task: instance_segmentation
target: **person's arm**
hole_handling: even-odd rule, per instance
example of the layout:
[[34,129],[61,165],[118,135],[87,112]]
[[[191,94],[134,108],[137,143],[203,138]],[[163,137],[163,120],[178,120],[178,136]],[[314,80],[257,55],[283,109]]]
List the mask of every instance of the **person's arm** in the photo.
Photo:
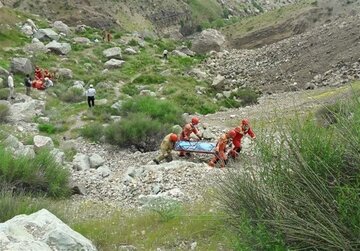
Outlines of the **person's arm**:
[[256,134],[253,132],[251,128],[249,128],[248,131],[249,136],[253,139],[257,138],[256,137]]

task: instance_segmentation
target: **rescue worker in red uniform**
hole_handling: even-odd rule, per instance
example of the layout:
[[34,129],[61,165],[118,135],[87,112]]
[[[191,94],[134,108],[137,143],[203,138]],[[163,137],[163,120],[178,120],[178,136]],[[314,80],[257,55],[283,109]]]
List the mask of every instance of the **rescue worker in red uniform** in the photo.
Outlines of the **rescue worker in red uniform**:
[[42,71],[38,66],[35,68],[35,80],[43,80],[43,76]]
[[230,140],[235,138],[234,137],[236,136],[236,132],[233,130],[231,130],[226,133],[220,136],[220,137],[218,140],[215,150],[215,156],[209,161],[208,165],[212,167],[215,167],[216,163],[220,160],[221,162],[220,164],[221,168],[225,167],[225,166],[227,162],[226,147]]
[[169,133],[171,134],[166,135],[163,140],[160,146],[160,155],[156,158],[152,160],[157,164],[158,164],[164,159],[166,159],[167,162],[171,162],[173,160],[171,152],[173,149],[176,141],[178,140],[178,136],[175,134],[173,133]]
[[46,69],[44,71],[44,75],[43,76],[45,80],[45,78],[52,79],[52,76],[50,72]]
[[[194,133],[199,139],[200,140],[202,139],[201,135],[199,131],[196,127],[196,125],[200,122],[199,118],[195,117],[193,117],[190,123],[186,124],[183,129],[180,135],[180,141],[190,141],[190,137],[191,133]],[[180,150],[179,157],[184,157],[185,155],[185,152]],[[190,153],[186,153],[189,157],[190,155]]]
[[229,153],[229,157],[231,157],[235,159],[239,154],[242,148],[241,145],[241,141],[244,135],[245,136],[247,134],[253,139],[257,138],[256,137],[255,133],[253,131],[250,126],[249,121],[248,119],[243,119],[240,125],[233,130],[236,132],[236,136],[233,139],[232,144],[233,142],[233,147],[231,151]]

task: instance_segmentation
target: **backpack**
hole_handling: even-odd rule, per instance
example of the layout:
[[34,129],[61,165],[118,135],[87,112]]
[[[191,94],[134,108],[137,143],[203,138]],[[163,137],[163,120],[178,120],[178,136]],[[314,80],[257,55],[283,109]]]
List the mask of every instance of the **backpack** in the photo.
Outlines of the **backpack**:
[[31,87],[31,79],[27,77],[24,79],[24,83],[26,87]]

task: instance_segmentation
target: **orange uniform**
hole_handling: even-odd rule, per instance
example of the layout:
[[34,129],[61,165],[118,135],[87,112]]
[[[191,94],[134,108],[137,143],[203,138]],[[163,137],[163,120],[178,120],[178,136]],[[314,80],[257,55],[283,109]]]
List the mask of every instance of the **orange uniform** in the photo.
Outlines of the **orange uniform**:
[[241,141],[244,135],[245,136],[247,134],[253,139],[257,138],[256,137],[255,133],[253,131],[250,127],[249,122],[247,119],[243,119],[240,125],[233,130],[236,132],[236,136],[234,137],[232,142],[233,144],[233,148],[229,153],[231,157],[236,158],[239,154],[242,148],[241,145]]
[[225,167],[225,166],[227,162],[226,147],[228,143],[231,139],[235,137],[235,133],[236,134],[234,130],[232,130],[228,132],[220,136],[220,137],[218,140],[215,150],[215,155],[210,161],[208,164],[210,165],[208,166],[214,167],[219,160],[221,160],[221,167]]
[[[197,117],[193,117],[191,121],[191,123],[186,124],[183,129],[180,135],[180,140],[183,141],[190,141],[190,136],[193,132],[201,141],[201,136],[199,131],[195,126],[200,122],[198,118]],[[181,157],[185,156],[185,152],[184,151],[180,151],[179,156]]]

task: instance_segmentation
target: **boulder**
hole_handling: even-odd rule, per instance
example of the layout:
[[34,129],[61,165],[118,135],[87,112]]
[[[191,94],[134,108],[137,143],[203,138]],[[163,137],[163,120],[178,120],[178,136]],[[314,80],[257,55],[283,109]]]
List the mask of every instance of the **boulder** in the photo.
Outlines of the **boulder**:
[[203,54],[207,53],[211,51],[220,51],[223,47],[225,43],[225,37],[218,31],[214,29],[208,29],[203,31],[198,35],[196,36],[192,42],[192,45],[191,50],[199,54]]
[[39,211],[30,215],[18,215],[4,223],[0,223],[0,244],[1,250],[21,251],[26,250],[46,251],[57,250],[79,250],[96,251],[97,249],[92,243],[92,242],[73,230],[54,215],[45,209]]
[[193,57],[191,56],[195,56],[195,52],[191,50],[186,46],[179,46],[181,47],[177,47],[176,50],[181,52],[187,55]]
[[125,53],[131,55],[137,54],[136,50],[135,50],[132,48],[129,47],[125,49],[124,52]]
[[71,50],[71,45],[68,43],[60,43],[56,41],[52,41],[46,45],[46,48],[53,52],[57,54],[65,55],[69,53]]
[[63,33],[67,35],[70,33],[70,29],[68,25],[67,25],[61,21],[55,21],[53,24],[53,29],[59,32]]
[[24,24],[21,28],[21,32],[25,34],[25,35],[30,37],[31,36],[34,34],[33,28],[28,24]]
[[88,156],[84,154],[80,153],[77,153],[74,157],[72,164],[73,164],[73,169],[78,171],[90,169],[90,161]]
[[71,79],[73,78],[73,73],[71,69],[65,68],[58,68],[54,70],[56,71],[55,72],[58,78]]
[[90,163],[90,167],[93,168],[97,168],[101,166],[105,163],[105,161],[100,155],[96,154],[92,154],[89,159]]
[[109,69],[113,69],[120,68],[125,62],[126,61],[115,59],[111,59],[106,62],[105,63],[105,68]]
[[48,52],[48,50],[45,45],[41,42],[37,42],[37,43],[26,44],[23,49],[24,52],[28,54],[46,53]]
[[91,43],[90,39],[89,39],[85,37],[77,37],[73,38],[73,40],[75,43],[82,44],[89,44]]
[[224,87],[225,83],[225,77],[220,75],[217,75],[214,79],[212,85],[210,85],[216,89],[220,89]]
[[8,77],[9,73],[8,71],[0,66],[0,76],[7,77]]
[[32,122],[34,116],[39,115],[45,110],[45,105],[44,101],[36,100],[30,98],[24,102],[20,103],[15,103],[10,106],[10,114],[8,119],[12,122],[21,121]]
[[59,39],[59,35],[54,31],[52,29],[46,28],[48,29],[39,29],[33,36],[41,41],[52,40],[57,40]]
[[103,51],[103,55],[108,59],[122,59],[121,50],[121,48],[119,47],[113,47],[108,49],[107,49]]
[[39,135],[35,135],[33,141],[34,141],[34,145],[35,149],[36,152],[43,149],[53,150],[54,148],[54,144],[51,138],[49,137]]
[[33,66],[29,58],[13,58],[11,61],[11,65],[10,67],[12,72],[17,73],[27,74],[31,74],[33,71]]

